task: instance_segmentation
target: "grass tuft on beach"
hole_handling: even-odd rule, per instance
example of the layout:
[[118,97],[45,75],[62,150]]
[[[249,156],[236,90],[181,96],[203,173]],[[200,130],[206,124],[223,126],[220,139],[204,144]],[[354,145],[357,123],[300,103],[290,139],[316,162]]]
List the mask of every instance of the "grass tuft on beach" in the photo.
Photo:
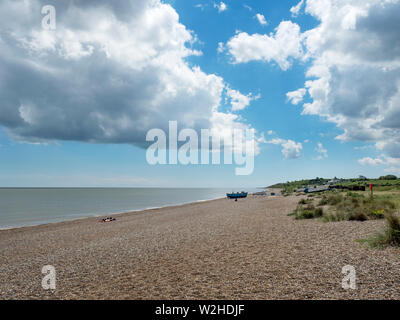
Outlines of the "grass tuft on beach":
[[306,202],[308,201],[300,201],[299,205],[297,207],[290,215],[294,216],[296,220],[307,219],[321,218],[323,216],[324,212],[322,208],[316,208],[313,204],[309,203]]
[[357,240],[361,243],[367,243],[372,247],[379,248],[383,248],[389,246],[400,246],[400,221],[399,217],[395,216],[396,215],[390,213],[390,214],[385,215],[386,226],[384,230],[366,239]]

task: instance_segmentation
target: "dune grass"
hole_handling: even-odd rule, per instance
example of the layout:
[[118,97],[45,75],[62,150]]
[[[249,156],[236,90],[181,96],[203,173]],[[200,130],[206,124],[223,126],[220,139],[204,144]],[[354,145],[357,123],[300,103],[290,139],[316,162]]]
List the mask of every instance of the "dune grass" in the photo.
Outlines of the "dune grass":
[[322,208],[317,208],[309,202],[307,205],[303,205],[306,203],[299,203],[299,204],[295,210],[295,211],[288,215],[294,216],[296,220],[307,219],[321,218],[322,217],[324,213]]
[[396,209],[400,207],[399,196],[396,194],[382,194],[371,196],[356,192],[349,192],[345,193],[334,191],[330,191],[311,198],[301,198],[295,211],[290,214],[297,219],[305,219],[322,218],[324,222],[341,221],[362,221],[378,219],[383,219],[388,214],[392,214]]
[[367,243],[372,247],[379,248],[383,248],[389,246],[400,246],[400,221],[399,217],[391,213],[385,215],[386,226],[383,231],[375,234],[369,238],[365,239],[358,240],[358,242],[363,243]]
[[372,195],[364,192],[348,192],[330,191],[314,195],[310,197],[300,199],[296,208],[291,214],[296,220],[307,219],[319,219],[325,222],[350,221],[363,221],[381,219],[385,219],[386,224],[384,229],[368,238],[357,240],[357,242],[366,243],[370,246],[376,248],[384,248],[390,246],[396,246],[400,247],[400,217],[394,213],[400,208],[400,193],[392,190],[390,191],[384,191],[376,192]]
[[390,214],[394,212],[398,206],[396,204],[390,197],[384,195],[366,196],[360,193],[349,192],[344,195],[340,193],[327,195],[323,196],[318,204],[321,206],[330,206],[329,212],[324,217],[324,221],[339,221],[343,220],[356,221],[363,221],[377,219],[383,219],[386,214]]

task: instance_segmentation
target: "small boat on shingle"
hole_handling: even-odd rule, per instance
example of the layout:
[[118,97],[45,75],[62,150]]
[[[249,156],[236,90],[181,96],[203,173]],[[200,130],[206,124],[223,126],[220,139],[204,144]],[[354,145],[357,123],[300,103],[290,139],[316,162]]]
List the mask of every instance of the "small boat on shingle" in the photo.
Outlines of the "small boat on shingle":
[[246,198],[248,194],[247,192],[241,191],[243,192],[233,193],[227,193],[227,197],[230,199],[233,199]]

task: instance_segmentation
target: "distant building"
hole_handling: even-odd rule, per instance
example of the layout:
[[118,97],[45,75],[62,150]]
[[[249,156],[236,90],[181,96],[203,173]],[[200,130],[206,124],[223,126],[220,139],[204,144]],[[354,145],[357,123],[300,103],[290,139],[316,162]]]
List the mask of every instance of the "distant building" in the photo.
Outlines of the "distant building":
[[335,178],[329,181],[328,184],[332,184],[339,183],[342,181],[339,179],[338,180],[335,176]]

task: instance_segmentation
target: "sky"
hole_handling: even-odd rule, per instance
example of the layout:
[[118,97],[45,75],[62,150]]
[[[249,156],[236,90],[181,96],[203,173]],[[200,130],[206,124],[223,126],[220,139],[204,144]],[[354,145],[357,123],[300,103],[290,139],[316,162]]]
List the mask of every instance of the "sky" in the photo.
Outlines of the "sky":
[[[0,187],[262,187],[278,182],[317,177],[377,177],[388,174],[400,175],[400,21],[400,0],[270,0],[266,1],[146,0],[106,1],[3,0],[0,8]],[[169,121],[177,121],[179,129],[190,128],[199,132],[203,128],[225,133],[228,129],[254,129],[256,139],[254,169],[251,175],[239,176],[235,174],[235,164],[150,165],[146,159],[148,131],[157,127],[167,132]],[[53,5],[55,16],[46,8]]]

